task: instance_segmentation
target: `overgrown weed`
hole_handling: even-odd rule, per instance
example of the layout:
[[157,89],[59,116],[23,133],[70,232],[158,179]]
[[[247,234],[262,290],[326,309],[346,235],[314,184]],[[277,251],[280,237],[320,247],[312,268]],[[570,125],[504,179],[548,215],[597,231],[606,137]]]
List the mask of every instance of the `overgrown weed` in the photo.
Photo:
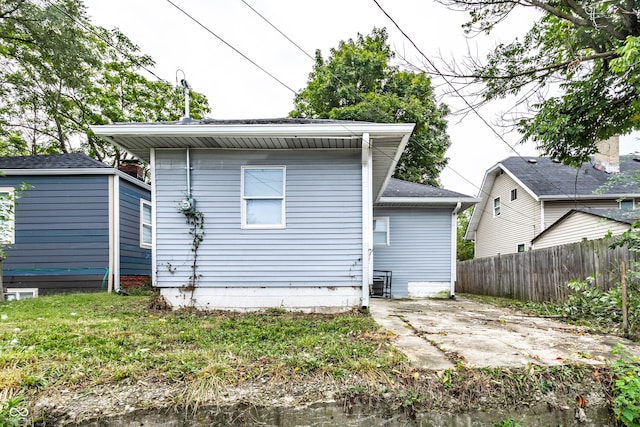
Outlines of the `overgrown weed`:
[[338,315],[300,314],[275,310],[259,313],[200,312],[195,310],[161,311],[148,309],[154,296],[123,296],[103,293],[50,296],[21,301],[0,303],[0,388],[35,393],[51,388],[83,388],[98,384],[143,381],[151,377],[169,381],[187,381],[195,384],[187,401],[199,402],[194,396],[215,387],[265,379],[291,379],[323,374],[329,378],[342,379],[355,375],[376,380],[382,377],[380,372],[389,371],[405,363],[405,358],[389,345],[391,337],[381,330],[369,315],[357,311]]

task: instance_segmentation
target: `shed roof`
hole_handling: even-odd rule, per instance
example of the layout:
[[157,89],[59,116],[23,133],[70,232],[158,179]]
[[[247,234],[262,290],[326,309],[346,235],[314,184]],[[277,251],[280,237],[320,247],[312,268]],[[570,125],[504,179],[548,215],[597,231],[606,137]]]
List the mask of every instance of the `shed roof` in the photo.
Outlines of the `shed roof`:
[[111,168],[110,166],[92,158],[83,153],[69,153],[67,154],[46,155],[24,156],[18,156],[0,157],[0,170],[9,169],[59,169],[92,168]]
[[397,207],[425,207],[456,206],[459,202],[461,205],[460,210],[466,209],[479,201],[479,200],[467,195],[449,190],[428,185],[404,181],[399,179],[391,178],[379,201],[374,206]]
[[116,175],[140,187],[150,191],[150,186],[144,182],[138,179],[116,169],[104,163],[90,157],[83,153],[66,153],[64,154],[25,156],[16,156],[0,157],[0,175],[29,176],[38,175],[42,176],[61,175]]

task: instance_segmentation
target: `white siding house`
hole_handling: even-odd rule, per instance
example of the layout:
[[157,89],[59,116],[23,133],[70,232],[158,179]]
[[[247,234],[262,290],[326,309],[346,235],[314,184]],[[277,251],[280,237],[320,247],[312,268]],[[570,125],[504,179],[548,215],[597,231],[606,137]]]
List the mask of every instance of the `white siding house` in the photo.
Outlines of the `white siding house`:
[[586,240],[600,239],[609,236],[617,236],[622,234],[630,228],[635,221],[640,221],[640,210],[600,209],[572,209],[533,240],[534,249],[540,249],[548,247],[568,244]]
[[[640,163],[634,155],[615,157],[609,156],[600,164],[597,156],[593,163],[585,163],[579,168],[570,167],[548,158],[534,158],[510,157],[498,163],[486,172],[478,198],[480,199],[471,217],[465,239],[475,241],[475,257],[479,258],[524,251],[541,245],[560,239],[540,236],[573,209],[635,209],[640,198],[640,187],[632,181],[607,183],[612,176],[632,175],[640,170]],[[602,144],[603,150],[609,153],[619,149],[615,138]],[[591,221],[575,223],[591,229]],[[586,236],[589,230],[573,231]],[[577,217],[570,220],[577,222]]]

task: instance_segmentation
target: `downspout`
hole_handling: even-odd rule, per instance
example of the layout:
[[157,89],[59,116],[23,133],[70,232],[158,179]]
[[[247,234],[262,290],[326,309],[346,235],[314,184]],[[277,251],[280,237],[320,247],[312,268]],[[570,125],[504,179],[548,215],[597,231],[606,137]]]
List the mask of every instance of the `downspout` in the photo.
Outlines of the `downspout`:
[[191,199],[191,173],[190,152],[190,148],[188,145],[186,148],[186,171],[187,199]]
[[151,266],[152,282],[153,286],[158,286],[157,267],[157,253],[156,246],[157,236],[156,226],[157,222],[156,213],[157,211],[156,206],[157,202],[156,191],[156,179],[155,172],[156,156],[155,149],[151,147],[150,154],[150,176],[152,184],[151,191],[152,222],[152,244],[151,255],[152,259]]
[[372,180],[370,135],[365,132],[362,136],[362,234],[362,307],[366,309],[369,305],[369,296],[373,265],[372,261],[373,239],[373,234],[372,230],[373,226],[373,202],[372,204],[373,191],[371,181]]
[[456,206],[452,213],[451,240],[451,274],[450,293],[450,297],[455,297],[455,285],[457,274],[456,264],[457,256],[457,219],[458,213],[461,208],[461,202],[457,202]]
[[113,214],[114,228],[114,257],[113,264],[114,290],[119,293],[120,289],[120,178],[117,174],[114,179],[114,210]]
[[113,292],[113,282],[114,260],[114,245],[115,241],[114,234],[115,233],[114,226],[114,184],[114,176],[112,175],[107,176],[108,182],[108,259],[107,270],[108,268],[107,277],[107,292]]

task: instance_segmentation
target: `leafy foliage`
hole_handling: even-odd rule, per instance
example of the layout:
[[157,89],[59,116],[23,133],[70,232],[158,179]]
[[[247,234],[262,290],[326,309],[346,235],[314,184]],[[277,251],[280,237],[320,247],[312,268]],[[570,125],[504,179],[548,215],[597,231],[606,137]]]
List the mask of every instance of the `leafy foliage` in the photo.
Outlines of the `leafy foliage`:
[[295,108],[289,115],[293,117],[366,121],[385,123],[416,123],[415,129],[400,160],[395,172],[395,178],[438,186],[438,174],[446,164],[445,152],[450,144],[445,117],[449,111],[445,105],[436,102],[430,79],[423,74],[406,71],[390,65],[394,55],[387,43],[386,29],[374,29],[369,36],[358,35],[356,40],[341,41],[338,48],[331,49],[329,58],[324,60],[320,51],[316,51],[316,62],[306,87],[295,97]]
[[[163,81],[151,81],[141,74],[142,69],[155,65],[150,57],[140,53],[138,47],[116,29],[110,31],[90,24],[82,0],[6,0],[0,4],[0,80],[4,82],[0,89],[0,155],[15,155],[65,153],[78,148],[75,142],[82,134],[85,140],[81,147],[88,154],[100,160],[111,160],[116,163],[125,157],[123,153],[94,136],[88,126],[123,121],[154,121],[179,119],[182,109],[182,91]],[[200,118],[210,110],[203,94],[191,93],[191,109],[194,118]]]
[[457,218],[457,227],[456,231],[457,237],[457,260],[462,261],[466,260],[473,259],[474,255],[474,242],[469,240],[465,240],[464,238],[468,225],[471,216],[472,210],[468,209],[460,213]]
[[[596,142],[640,128],[640,67],[638,48],[640,2],[632,0],[616,0],[600,2],[588,2],[541,0],[483,0],[472,2],[461,0],[438,0],[446,5],[469,12],[471,20],[466,24],[467,31],[490,32],[512,12],[519,9],[537,10],[541,17],[526,34],[523,39],[496,46],[483,65],[474,60],[470,75],[478,81],[486,84],[486,90],[481,94],[486,101],[524,92],[527,110],[533,109],[534,116],[521,118],[517,126],[526,138],[533,138],[545,153],[568,164],[579,165],[587,160],[596,150]],[[560,95],[548,97],[549,88],[559,88]]]
[[613,410],[617,418],[626,426],[640,426],[640,360],[627,352],[619,349],[615,349],[621,356],[610,366],[611,376],[613,380],[612,391],[614,396],[613,403]]

